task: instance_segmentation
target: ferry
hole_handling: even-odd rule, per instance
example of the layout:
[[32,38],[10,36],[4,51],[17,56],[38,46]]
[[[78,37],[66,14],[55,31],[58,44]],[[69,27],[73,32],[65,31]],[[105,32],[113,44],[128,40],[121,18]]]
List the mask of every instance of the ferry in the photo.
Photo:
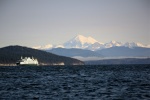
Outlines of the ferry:
[[17,65],[22,66],[32,66],[30,65],[34,66],[38,66],[39,65],[38,60],[32,57],[33,58],[28,57],[24,57],[24,59],[22,56],[20,61],[19,59],[16,63]]

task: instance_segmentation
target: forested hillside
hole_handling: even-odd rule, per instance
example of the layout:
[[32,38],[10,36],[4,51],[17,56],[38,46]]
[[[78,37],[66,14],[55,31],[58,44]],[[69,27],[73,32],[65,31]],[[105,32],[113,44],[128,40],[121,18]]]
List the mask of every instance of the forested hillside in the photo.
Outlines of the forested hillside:
[[44,64],[51,65],[54,63],[59,63],[63,62],[66,65],[80,64],[84,64],[84,63],[78,60],[72,58],[61,56],[56,55],[54,54],[39,50],[26,47],[18,46],[7,46],[9,47],[0,48],[0,64],[15,64],[17,60],[18,60],[22,57],[20,56],[25,57],[33,57],[37,58],[40,64]]

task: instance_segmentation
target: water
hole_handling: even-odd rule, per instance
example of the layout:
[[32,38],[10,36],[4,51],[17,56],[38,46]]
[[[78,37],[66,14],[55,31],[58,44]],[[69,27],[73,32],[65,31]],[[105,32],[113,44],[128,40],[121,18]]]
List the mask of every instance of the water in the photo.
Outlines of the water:
[[141,100],[146,99],[144,100],[150,99],[150,65],[99,65],[97,66],[50,66],[40,67],[42,66],[34,67],[20,67],[16,66],[8,67],[0,67],[0,98],[1,100],[6,99],[11,99],[9,100],[16,99],[20,100],[23,99],[37,99],[44,100],[42,99],[57,100],[110,100],[114,99],[125,100]]

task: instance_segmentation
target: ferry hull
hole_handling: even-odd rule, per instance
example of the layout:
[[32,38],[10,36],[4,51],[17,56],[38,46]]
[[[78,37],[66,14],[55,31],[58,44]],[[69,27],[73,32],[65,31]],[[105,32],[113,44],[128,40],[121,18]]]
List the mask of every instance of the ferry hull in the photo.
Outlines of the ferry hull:
[[20,64],[16,63],[17,66],[38,66],[38,64]]

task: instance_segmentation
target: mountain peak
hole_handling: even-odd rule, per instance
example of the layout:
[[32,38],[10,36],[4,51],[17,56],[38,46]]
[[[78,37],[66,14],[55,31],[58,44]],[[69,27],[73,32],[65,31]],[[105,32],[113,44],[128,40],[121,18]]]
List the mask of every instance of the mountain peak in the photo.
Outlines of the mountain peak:
[[134,42],[128,43],[130,42],[127,42],[123,45],[126,47],[132,48],[135,47],[144,47],[149,48],[149,47],[138,42],[139,43]]
[[86,39],[87,38],[81,35],[77,35],[76,37],[71,40],[81,41],[85,41]]
[[70,48],[82,48],[82,49],[86,48],[90,45],[96,43],[94,42],[98,42],[98,41],[91,37],[86,37],[82,35],[78,35],[69,41],[65,43],[64,44],[65,47]]
[[78,35],[74,37],[76,38],[85,38],[85,36],[78,34]]
[[93,38],[89,36],[90,37],[86,37],[82,35],[77,35],[74,39],[74,40],[79,41],[83,44],[86,43],[94,44],[95,42],[99,42]]
[[53,45],[51,44],[46,44],[48,45],[40,46],[35,46],[31,48],[38,49],[44,49],[44,50],[48,49],[53,48]]
[[110,43],[105,43],[104,46],[106,48],[108,48],[116,46],[122,46],[122,43],[121,42],[113,41],[115,40],[108,42]]

